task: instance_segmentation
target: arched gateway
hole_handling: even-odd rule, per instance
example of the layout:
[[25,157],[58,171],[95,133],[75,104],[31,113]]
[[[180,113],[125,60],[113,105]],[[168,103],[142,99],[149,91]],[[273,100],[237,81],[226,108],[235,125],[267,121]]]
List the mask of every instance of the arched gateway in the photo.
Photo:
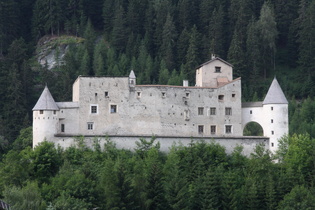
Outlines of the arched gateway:
[[263,102],[250,102],[242,103],[242,128],[244,129],[247,124],[252,121],[256,122],[262,126],[263,130],[263,135],[270,138],[269,147],[272,152],[276,151],[278,147],[278,140],[284,135],[288,133],[288,102],[276,78],[275,77],[272,83],[265,98]]

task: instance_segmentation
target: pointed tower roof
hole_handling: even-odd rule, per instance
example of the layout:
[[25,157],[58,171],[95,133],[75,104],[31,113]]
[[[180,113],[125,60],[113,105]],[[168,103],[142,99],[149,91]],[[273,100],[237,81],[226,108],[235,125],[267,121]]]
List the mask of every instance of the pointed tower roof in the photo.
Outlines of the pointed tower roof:
[[59,110],[59,108],[55,102],[47,86],[46,85],[41,95],[33,109],[33,111],[40,110]]
[[274,78],[266,96],[263,102],[263,105],[268,104],[288,104],[288,102],[278,82],[276,78]]
[[129,77],[131,79],[136,79],[136,78],[135,74],[133,70],[131,70]]

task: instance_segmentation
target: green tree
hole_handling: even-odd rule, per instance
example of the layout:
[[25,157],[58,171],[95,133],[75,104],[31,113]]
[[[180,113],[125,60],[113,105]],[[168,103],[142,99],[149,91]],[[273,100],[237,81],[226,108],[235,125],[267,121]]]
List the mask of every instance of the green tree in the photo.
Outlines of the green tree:
[[294,187],[290,193],[285,196],[283,200],[279,203],[278,209],[286,209],[290,210],[297,209],[314,209],[315,207],[315,205],[313,201],[314,199],[314,195],[309,189],[304,186],[300,186],[298,185]]
[[267,70],[271,68],[271,69],[275,69],[275,61],[276,43],[276,39],[278,34],[277,27],[273,10],[267,2],[265,2],[261,9],[260,16],[260,17],[257,23],[257,27],[260,29],[259,31],[262,43],[264,43],[261,48],[262,52],[261,55],[262,61],[263,67],[262,65],[264,78],[266,79],[267,75]]
[[46,204],[43,200],[40,193],[40,190],[37,183],[35,182],[28,182],[26,186],[22,188],[13,186],[5,188],[4,193],[4,200],[8,203],[9,203],[11,208],[14,209],[22,209],[39,210],[46,209]]

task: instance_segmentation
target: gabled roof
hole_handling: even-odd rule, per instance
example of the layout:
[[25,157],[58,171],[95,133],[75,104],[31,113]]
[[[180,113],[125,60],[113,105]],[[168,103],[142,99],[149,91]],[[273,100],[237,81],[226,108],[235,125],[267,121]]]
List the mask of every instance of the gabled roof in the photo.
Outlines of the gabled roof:
[[47,86],[46,85],[41,95],[33,109],[33,111],[38,110],[59,110],[59,108],[56,103],[51,94]]
[[131,79],[136,79],[136,78],[135,74],[133,70],[131,70],[129,77]]
[[278,82],[276,78],[274,78],[266,96],[263,102],[264,106],[266,104],[288,104],[288,102]]
[[233,65],[222,59],[218,57],[216,57],[202,64],[195,69],[197,69],[201,68],[201,67],[210,63],[216,60],[218,60],[232,67],[233,67]]

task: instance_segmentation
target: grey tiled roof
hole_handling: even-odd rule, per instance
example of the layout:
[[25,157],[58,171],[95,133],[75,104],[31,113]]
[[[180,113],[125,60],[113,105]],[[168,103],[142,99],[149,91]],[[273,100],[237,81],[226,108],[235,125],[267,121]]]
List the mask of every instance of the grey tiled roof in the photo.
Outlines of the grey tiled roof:
[[196,69],[198,69],[205,65],[206,65],[216,60],[218,60],[232,67],[233,67],[233,65],[222,59],[218,57],[216,57],[198,66]]
[[251,107],[262,107],[263,105],[261,101],[257,102],[243,102],[242,104],[242,108]]
[[129,77],[129,78],[134,79],[136,78],[135,74],[133,70],[131,70]]
[[288,102],[278,82],[276,78],[275,77],[263,102],[264,106],[266,104],[288,104]]
[[37,102],[33,109],[33,111],[38,110],[59,110],[59,108],[55,102],[47,86],[46,86]]

